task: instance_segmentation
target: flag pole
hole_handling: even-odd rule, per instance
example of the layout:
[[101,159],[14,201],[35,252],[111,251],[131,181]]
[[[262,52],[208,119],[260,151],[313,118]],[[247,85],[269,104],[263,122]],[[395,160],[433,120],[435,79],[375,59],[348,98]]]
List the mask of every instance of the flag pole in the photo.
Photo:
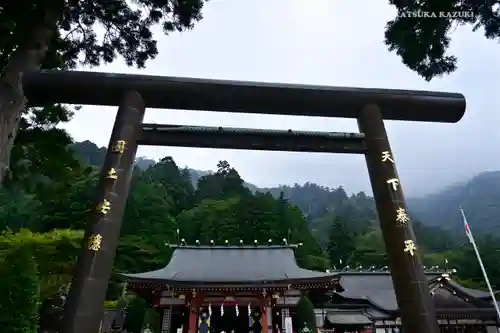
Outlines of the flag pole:
[[500,323],[500,310],[494,293],[485,268],[475,241],[473,237],[465,215],[464,210],[460,206],[460,211],[463,219],[464,225],[466,229],[466,233],[473,247],[475,253],[485,281],[492,299],[493,303],[497,316],[499,325]]

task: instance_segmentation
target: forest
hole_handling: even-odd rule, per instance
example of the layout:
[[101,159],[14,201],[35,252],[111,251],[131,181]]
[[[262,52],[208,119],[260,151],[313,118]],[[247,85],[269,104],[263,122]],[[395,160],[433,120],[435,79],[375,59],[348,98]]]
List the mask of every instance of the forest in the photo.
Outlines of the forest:
[[[198,239],[203,245],[213,240],[219,244],[238,244],[241,239],[247,245],[257,240],[260,244],[279,243],[284,237],[291,243],[304,243],[296,251],[297,261],[301,267],[322,271],[333,268],[384,267],[387,261],[372,198],[363,193],[348,195],[342,187],[332,189],[309,183],[287,187],[268,189],[249,188],[234,168],[226,161],[220,161],[214,172],[201,175],[188,168],[179,168],[171,157],[165,157],[158,162],[136,165],[125,212],[120,242],[115,261],[114,272],[139,272],[157,269],[167,264],[171,253],[168,243],[177,243],[181,237],[193,245]],[[26,183],[23,178],[13,179],[0,195],[0,221],[3,232],[0,241],[0,270],[4,279],[0,300],[0,322],[8,322],[13,319],[24,320],[31,315],[37,317],[41,330],[54,332],[59,319],[85,225],[93,206],[94,194],[105,149],[85,143],[69,143],[67,148],[74,158],[72,167],[64,174],[58,174],[57,181],[45,175],[37,182]],[[413,224],[426,267],[456,268],[455,278],[468,287],[483,288],[483,280],[471,246],[448,231],[414,220]],[[493,235],[477,235],[477,241],[494,287],[500,289],[499,244]],[[121,307],[134,300],[133,295],[124,294],[124,285],[114,274],[108,289],[106,307]],[[33,299],[33,294],[37,300],[36,314],[25,305]]]

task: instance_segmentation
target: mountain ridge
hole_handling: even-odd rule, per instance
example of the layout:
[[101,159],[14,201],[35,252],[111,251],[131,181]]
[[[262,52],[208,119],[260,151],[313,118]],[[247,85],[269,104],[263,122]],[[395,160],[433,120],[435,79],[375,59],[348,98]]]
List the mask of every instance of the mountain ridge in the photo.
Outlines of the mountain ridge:
[[[406,199],[409,211],[414,220],[420,222],[427,227],[443,229],[458,234],[463,234],[463,222],[458,208],[463,207],[468,217],[469,223],[474,232],[485,234],[490,233],[500,234],[500,219],[495,218],[500,215],[500,171],[486,171],[476,175],[468,180],[455,183],[427,196],[419,197],[410,197]],[[377,222],[377,216],[373,198],[361,192],[348,195],[342,186],[331,188],[308,182],[303,184],[283,185],[260,188],[253,184],[244,182],[244,186],[253,192],[268,192],[276,198],[282,196],[300,209],[310,224],[311,229],[316,230],[320,236],[331,223],[335,216],[348,216],[351,221],[371,221],[374,226]],[[97,146],[89,140],[73,144],[73,149],[79,158],[92,165],[103,165],[106,148]],[[185,167],[189,172],[192,182],[195,187],[200,178],[214,172],[193,169]],[[136,166],[143,170],[155,165],[157,161],[144,157],[137,157]],[[354,230],[362,227],[362,223],[351,222]]]

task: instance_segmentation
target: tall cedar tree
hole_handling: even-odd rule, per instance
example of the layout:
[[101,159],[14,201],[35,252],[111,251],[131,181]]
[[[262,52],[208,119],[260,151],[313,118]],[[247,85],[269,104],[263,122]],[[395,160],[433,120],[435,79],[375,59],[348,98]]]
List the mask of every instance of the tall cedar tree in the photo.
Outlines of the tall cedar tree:
[[[401,58],[405,65],[428,81],[435,77],[453,72],[457,67],[457,58],[452,55],[445,55],[450,43],[450,34],[458,25],[472,24],[474,30],[483,29],[485,37],[489,39],[500,39],[500,0],[484,0],[480,1],[470,0],[428,0],[424,1],[406,0],[390,0],[390,4],[397,8],[397,17],[387,23],[385,34],[385,42],[390,51],[396,52]],[[415,18],[410,16],[418,12],[434,16],[431,18],[427,17]],[[458,15],[454,17],[455,13],[463,13],[468,11],[471,15]]]
[[142,298],[138,297],[134,297],[129,303],[127,310],[127,315],[125,318],[124,326],[123,328],[127,331],[133,333],[141,333],[145,319],[148,305]]
[[2,266],[1,273],[3,284],[0,294],[0,325],[2,333],[36,333],[38,329],[39,295],[39,286],[37,266],[29,246],[22,245],[11,249]]
[[[201,11],[205,0],[169,0],[165,1],[143,0],[134,1],[134,8],[125,0],[63,0],[45,1],[9,0],[3,4],[0,14],[0,64],[4,62],[0,85],[0,185],[9,169],[11,152],[27,101],[22,88],[22,74],[28,71],[39,69],[47,55],[60,65],[53,65],[48,68],[56,68],[62,66],[73,68],[79,63],[91,66],[96,66],[114,61],[118,55],[124,58],[127,65],[143,68],[147,60],[155,57],[158,53],[156,42],[152,37],[151,27],[156,24],[162,24],[164,32],[180,31],[191,28],[202,18]],[[97,25],[104,29],[103,37],[99,39],[95,30]]]
[[329,241],[327,247],[327,252],[332,265],[336,266],[343,263],[346,263],[346,259],[351,255],[351,253],[355,248],[354,242],[354,238],[351,234],[348,228],[346,221],[341,217],[337,216],[333,222],[330,231],[329,237]]
[[316,332],[316,323],[314,310],[314,306],[310,300],[307,296],[303,295],[299,300],[297,304],[297,313],[296,311],[297,317],[297,333],[307,327],[311,333]]

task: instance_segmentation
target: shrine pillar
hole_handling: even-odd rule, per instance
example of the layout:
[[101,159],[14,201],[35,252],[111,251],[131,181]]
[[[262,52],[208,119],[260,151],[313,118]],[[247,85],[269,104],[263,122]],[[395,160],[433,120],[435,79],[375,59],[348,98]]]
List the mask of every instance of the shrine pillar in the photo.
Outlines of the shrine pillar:
[[187,333],[196,333],[197,331],[198,315],[198,310],[202,302],[202,296],[201,294],[197,294],[193,292],[193,296],[189,305],[189,319],[188,324]]
[[262,327],[262,333],[268,333],[268,323],[267,308],[263,308],[262,310],[262,314],[260,322]]
[[439,329],[434,306],[431,299],[428,281],[423,269],[420,252],[408,213],[400,181],[395,164],[395,160],[390,147],[380,108],[372,104],[364,107],[359,116],[358,121],[360,132],[365,135],[365,142],[367,150],[365,155],[367,167],[375,201],[381,230],[384,240],[397,301],[401,314],[403,331],[409,333],[415,332],[438,333]]
[[131,180],[141,127],[145,111],[145,104],[140,94],[133,91],[125,92],[118,110],[100,177],[95,205],[89,212],[88,221],[75,268],[70,289],[64,309],[64,316],[61,329],[61,333],[89,333],[98,332],[101,322],[109,279],[111,275],[114,259],[119,240],[121,225]]
[[261,310],[261,315],[260,322],[262,329],[262,333],[268,333],[269,322],[268,315],[270,307],[269,297],[267,295],[265,291],[264,291],[260,306]]

